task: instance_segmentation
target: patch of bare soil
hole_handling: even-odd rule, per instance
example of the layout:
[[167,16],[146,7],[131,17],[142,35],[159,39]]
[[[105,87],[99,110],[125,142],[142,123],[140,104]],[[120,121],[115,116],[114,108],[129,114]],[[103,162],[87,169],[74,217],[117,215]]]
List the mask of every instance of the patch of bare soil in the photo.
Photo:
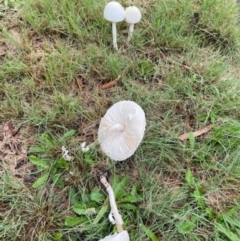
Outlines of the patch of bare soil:
[[27,151],[28,153],[28,147],[34,139],[28,138],[31,136],[30,131],[28,127],[21,126],[17,128],[14,126],[13,122],[10,121],[2,125],[0,123],[0,175],[2,175],[6,172],[10,173],[13,176],[18,180],[24,181],[28,182],[32,180],[32,173],[35,168],[28,160]]

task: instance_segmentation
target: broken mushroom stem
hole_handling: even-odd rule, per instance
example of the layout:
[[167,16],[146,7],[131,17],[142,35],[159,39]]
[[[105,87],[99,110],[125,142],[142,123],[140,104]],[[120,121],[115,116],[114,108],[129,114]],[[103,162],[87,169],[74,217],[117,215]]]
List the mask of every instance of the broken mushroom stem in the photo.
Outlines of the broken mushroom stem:
[[121,215],[120,215],[116,204],[114,192],[111,186],[107,181],[105,176],[101,176],[100,182],[101,180],[101,182],[105,187],[107,191],[109,196],[109,200],[111,208],[111,212],[115,220],[115,225],[116,223],[117,230],[119,233],[123,231],[123,226],[122,228],[123,222]]

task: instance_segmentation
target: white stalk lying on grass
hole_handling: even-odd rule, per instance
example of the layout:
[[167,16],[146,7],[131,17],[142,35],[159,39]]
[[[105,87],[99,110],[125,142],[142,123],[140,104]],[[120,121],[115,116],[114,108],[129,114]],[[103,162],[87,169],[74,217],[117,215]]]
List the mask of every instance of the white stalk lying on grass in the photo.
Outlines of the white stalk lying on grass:
[[102,176],[100,180],[101,182],[105,187],[107,191],[109,196],[109,200],[111,208],[111,211],[110,216],[112,215],[114,218],[114,223],[115,223],[117,228],[118,234],[110,235],[99,241],[127,241],[131,240],[129,238],[128,232],[124,230],[123,229],[122,224],[123,226],[123,221],[121,215],[120,215],[116,204],[114,192],[111,186],[107,181],[105,177],[106,176]]
[[105,187],[109,195],[109,200],[111,208],[111,214],[113,215],[117,229],[119,233],[123,231],[123,230],[122,226],[123,222],[121,215],[119,214],[115,199],[115,196],[112,188],[110,184],[109,184],[104,176],[102,176],[100,180]]

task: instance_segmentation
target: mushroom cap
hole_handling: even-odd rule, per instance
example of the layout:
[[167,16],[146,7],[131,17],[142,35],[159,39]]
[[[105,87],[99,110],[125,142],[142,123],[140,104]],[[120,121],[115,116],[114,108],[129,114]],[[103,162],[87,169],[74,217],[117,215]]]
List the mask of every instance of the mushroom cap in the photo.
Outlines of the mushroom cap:
[[125,18],[125,12],[123,6],[119,3],[115,1],[110,1],[112,2],[107,3],[104,9],[104,18],[107,20],[111,22],[115,22],[116,23],[124,20]]
[[116,161],[122,161],[133,155],[143,138],[145,130],[146,122],[145,118],[145,114],[141,107],[136,103],[132,101],[121,101],[116,103],[109,109],[107,111],[105,115],[101,120],[98,132],[98,140],[102,149],[104,153],[112,159]]
[[102,241],[129,241],[130,239],[127,231],[123,231],[117,234],[107,236],[103,239],[99,240]]
[[140,21],[141,19],[141,13],[139,9],[140,8],[138,8],[135,6],[130,6],[126,8],[125,13],[125,18],[126,22],[130,24],[134,24]]

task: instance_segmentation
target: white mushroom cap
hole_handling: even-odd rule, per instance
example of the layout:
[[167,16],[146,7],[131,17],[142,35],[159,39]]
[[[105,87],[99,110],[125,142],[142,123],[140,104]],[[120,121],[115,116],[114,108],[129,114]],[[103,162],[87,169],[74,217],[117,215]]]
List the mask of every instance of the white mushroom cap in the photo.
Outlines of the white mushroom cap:
[[125,12],[123,6],[119,3],[115,1],[110,1],[112,2],[107,3],[104,9],[104,18],[109,21],[112,22],[116,23],[124,20],[125,18]]
[[141,107],[136,103],[132,101],[121,101],[116,103],[107,111],[105,115],[101,120],[98,132],[98,140],[102,149],[104,153],[112,159],[116,161],[122,161],[133,155],[143,138],[145,130],[146,122],[145,118],[145,114]]
[[135,6],[129,6],[131,7],[127,7],[125,11],[125,19],[127,23],[131,24],[135,24],[141,20],[141,13],[139,9]]
[[123,231],[117,234],[111,235],[110,235],[106,237],[105,238],[100,240],[101,241],[129,241],[130,239],[128,234],[127,231]]

